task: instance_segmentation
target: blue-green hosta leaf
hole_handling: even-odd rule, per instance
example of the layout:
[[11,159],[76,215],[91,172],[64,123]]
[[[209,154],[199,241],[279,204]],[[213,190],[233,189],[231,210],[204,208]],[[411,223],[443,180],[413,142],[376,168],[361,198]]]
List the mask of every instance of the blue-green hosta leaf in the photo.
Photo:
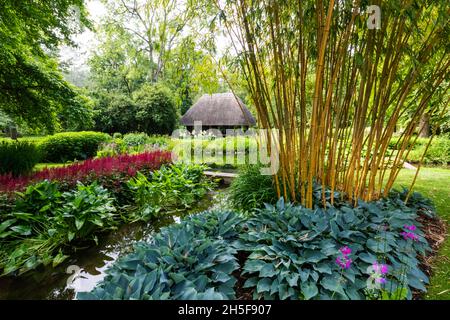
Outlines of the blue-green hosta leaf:
[[378,240],[372,239],[368,239],[366,243],[366,246],[371,250],[376,253],[387,253],[391,251],[392,249],[390,245],[385,241],[382,239]]
[[259,275],[259,276],[263,278],[264,277],[271,277],[277,274],[279,272],[277,271],[276,271],[274,266],[273,263],[266,263],[261,269]]
[[409,275],[407,279],[408,279],[408,285],[416,289],[420,290],[424,292],[426,292],[426,288],[424,285],[423,281],[422,281],[418,278],[412,275]]
[[257,285],[257,289],[256,287],[258,293],[261,293],[270,291],[271,286],[272,282],[273,281],[269,278],[262,278],[258,281]]
[[339,293],[344,296],[346,295],[344,291],[343,284],[341,279],[335,275],[330,275],[332,276],[326,276],[322,279],[321,284],[324,288],[333,292]]
[[244,274],[247,273],[259,272],[266,264],[267,263],[261,260],[247,260],[244,266]]
[[358,253],[358,257],[363,261],[370,264],[373,264],[377,262],[377,257],[374,255],[370,253],[366,252],[363,252],[359,254]]
[[311,250],[305,250],[302,256],[308,263],[317,263],[322,260],[327,258],[327,256],[320,251],[316,250],[317,251]]
[[291,273],[287,275],[286,280],[291,287],[296,287],[298,285],[299,275],[298,273]]
[[332,274],[332,270],[331,266],[329,262],[324,262],[316,265],[313,265],[313,268],[317,271],[321,273]]
[[248,278],[245,282],[243,286],[243,288],[248,288],[255,287],[257,284],[259,280],[259,278],[257,277],[250,277],[252,278]]
[[301,291],[303,294],[305,300],[309,300],[314,297],[317,296],[318,292],[319,292],[317,287],[315,283],[311,281],[307,281],[309,282],[303,282],[301,285]]

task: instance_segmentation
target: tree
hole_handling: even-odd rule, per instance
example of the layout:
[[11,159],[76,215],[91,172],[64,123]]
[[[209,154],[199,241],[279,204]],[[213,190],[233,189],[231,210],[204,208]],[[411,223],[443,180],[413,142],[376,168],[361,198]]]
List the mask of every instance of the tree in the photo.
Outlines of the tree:
[[[72,107],[81,108],[82,99],[79,99],[77,91],[63,79],[56,61],[51,54],[60,43],[71,43],[70,35],[79,31],[81,26],[89,26],[83,0],[70,0],[50,1],[40,0],[28,2],[5,0],[0,3],[0,65],[0,108],[15,121],[27,123],[32,128],[44,127],[49,131],[54,131],[58,126],[58,113]],[[74,15],[79,19],[79,23],[73,20]]]
[[149,134],[171,134],[176,127],[177,121],[177,112],[174,100],[172,94],[169,89],[161,85],[144,85],[139,91],[135,92],[134,96],[137,107],[135,120],[139,131]]

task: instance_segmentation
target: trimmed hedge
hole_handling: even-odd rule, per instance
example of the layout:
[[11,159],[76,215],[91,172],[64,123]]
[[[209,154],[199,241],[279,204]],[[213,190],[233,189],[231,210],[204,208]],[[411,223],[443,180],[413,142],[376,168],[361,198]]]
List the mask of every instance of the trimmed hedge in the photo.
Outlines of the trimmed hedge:
[[42,141],[39,145],[42,153],[44,162],[64,162],[78,160],[84,160],[95,156],[97,152],[99,145],[111,139],[110,135],[103,133],[86,131],[84,132],[72,132],[60,133],[50,136]]
[[30,173],[33,169],[36,164],[40,161],[41,157],[39,150],[36,145],[30,142],[26,141],[2,141],[0,144],[0,175],[5,174],[11,174],[14,176],[24,175]]

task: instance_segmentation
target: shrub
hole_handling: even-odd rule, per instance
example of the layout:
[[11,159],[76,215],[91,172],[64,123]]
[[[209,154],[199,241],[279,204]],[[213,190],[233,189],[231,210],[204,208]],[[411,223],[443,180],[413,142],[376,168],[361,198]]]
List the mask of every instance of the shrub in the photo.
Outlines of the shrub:
[[98,132],[73,132],[61,133],[50,136],[42,141],[39,146],[43,154],[43,160],[46,162],[63,162],[77,160],[84,160],[95,156],[98,148],[101,143],[110,139],[110,136],[106,134]]
[[145,145],[149,139],[149,136],[145,133],[130,133],[125,135],[124,134],[123,140],[124,144],[129,147],[133,147],[143,145]]
[[[430,164],[445,165],[450,164],[450,141],[449,137],[444,136],[434,137],[431,144],[428,149],[423,161],[426,164]],[[418,163],[421,159],[422,156],[429,141],[429,138],[417,138],[416,142],[408,155],[406,160],[413,163]],[[392,150],[395,150],[399,148],[398,144],[398,138],[392,138],[389,144],[389,148]],[[414,139],[409,142],[409,146],[413,143]]]
[[254,165],[250,165],[242,168],[239,172],[238,177],[233,180],[230,189],[230,201],[234,208],[244,211],[251,211],[255,209],[263,207],[264,203],[272,203],[276,202],[277,198],[275,189],[274,189],[272,176],[268,175],[262,175],[260,172],[260,166]]
[[41,159],[41,155],[38,148],[32,143],[25,141],[14,141],[8,142],[3,140],[0,144],[0,175],[9,173],[14,176],[25,175],[31,173],[34,167]]
[[77,299],[206,299],[234,299],[235,295],[233,288],[236,282],[233,272],[237,270],[239,266],[235,255],[237,251],[233,244],[239,234],[242,217],[230,212],[208,212],[187,218],[180,223],[164,228],[154,237],[150,243],[141,243],[135,246],[135,252],[120,259],[109,269],[105,278],[92,292],[77,294]]
[[135,119],[138,127],[138,131],[147,133],[148,134],[171,134],[175,128],[177,123],[177,115],[176,106],[172,94],[169,89],[160,85],[152,86],[148,85],[144,85],[141,89],[136,92],[134,96],[137,107]]
[[136,105],[128,96],[122,95],[114,95],[100,96],[99,100],[95,108],[94,114],[95,128],[97,131],[106,132],[111,134],[116,133],[124,134],[133,131],[137,131],[138,129],[136,121],[136,115],[137,109]]
[[170,152],[160,151],[154,151],[135,155],[122,155],[114,157],[109,157],[97,159],[90,159],[83,162],[55,168],[47,168],[32,175],[25,177],[19,177],[15,178],[10,175],[6,175],[0,176],[0,190],[6,192],[11,192],[19,190],[34,182],[45,180],[57,181],[70,188],[75,186],[78,180],[84,183],[89,183],[98,180],[103,185],[109,186],[114,189],[120,187],[123,179],[135,175],[137,171],[148,172],[159,168],[162,164],[171,162],[171,156]]
[[123,137],[124,136],[120,133],[117,132],[113,134],[113,139],[122,139]]

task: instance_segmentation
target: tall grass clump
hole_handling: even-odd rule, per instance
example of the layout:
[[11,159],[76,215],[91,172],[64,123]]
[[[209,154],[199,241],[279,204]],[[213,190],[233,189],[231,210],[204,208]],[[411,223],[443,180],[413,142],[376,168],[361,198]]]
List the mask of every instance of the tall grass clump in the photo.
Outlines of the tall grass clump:
[[41,159],[41,154],[35,144],[27,141],[11,141],[13,142],[2,141],[0,144],[0,175],[9,174],[15,177],[22,175],[26,175],[32,172],[34,167]]

